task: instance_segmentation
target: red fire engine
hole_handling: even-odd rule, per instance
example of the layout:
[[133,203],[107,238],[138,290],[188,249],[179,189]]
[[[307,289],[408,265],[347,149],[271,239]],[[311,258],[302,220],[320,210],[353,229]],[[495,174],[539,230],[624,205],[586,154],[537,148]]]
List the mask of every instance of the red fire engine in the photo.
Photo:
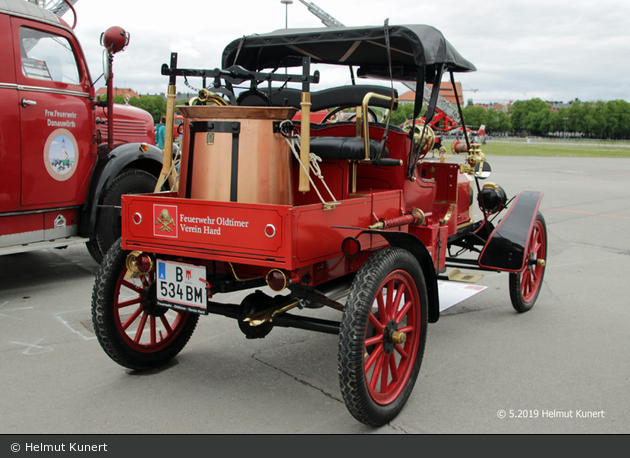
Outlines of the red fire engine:
[[[162,166],[162,152],[153,145],[153,120],[147,112],[130,106],[116,105],[95,100],[95,89],[79,42],[71,27],[56,14],[23,0],[5,0],[0,5],[0,132],[0,158],[4,176],[0,183],[0,255],[51,247],[62,247],[79,242],[86,242],[90,253],[99,262],[112,244],[120,235],[120,198],[122,194],[153,191]],[[129,35],[115,26],[102,35],[101,40],[107,51],[108,62],[105,70],[108,86],[112,85],[111,65],[114,54],[127,46]]]
[[[171,192],[122,197],[123,234],[103,260],[94,285],[92,312],[95,332],[106,354],[120,365],[141,371],[167,363],[184,348],[194,331],[200,315],[217,314],[233,318],[248,339],[263,338],[275,327],[293,327],[339,335],[338,368],[341,395],[353,417],[367,425],[383,425],[395,418],[411,394],[420,369],[429,325],[440,317],[439,279],[448,281],[447,269],[454,267],[509,273],[510,302],[517,312],[531,310],[541,290],[546,263],[547,241],[545,221],[539,210],[541,192],[521,192],[509,201],[503,188],[494,183],[481,183],[491,172],[479,145],[467,141],[453,152],[468,155],[461,161],[431,160],[426,156],[433,146],[434,134],[430,128],[442,75],[475,70],[434,27],[420,25],[378,27],[297,29],[240,37],[224,48],[221,69],[179,69],[175,53],[161,71],[170,78],[169,93],[174,99],[176,77],[200,77],[213,82],[214,96],[203,95],[204,102],[179,108],[185,118],[178,186]],[[398,99],[392,80],[434,84],[424,124],[411,123],[409,131],[371,119],[371,105],[394,110]],[[356,84],[311,92],[311,86],[319,82],[319,71],[310,69],[314,62],[356,68],[357,76],[386,79],[388,86]],[[356,107],[356,121],[311,122],[310,111]],[[299,311],[328,307],[333,319]],[[250,290],[240,303],[234,303],[223,294]],[[474,220],[472,208],[475,196],[483,217]],[[414,120],[422,113],[422,96],[414,108]],[[170,170],[167,153],[163,170]],[[299,122],[293,118],[299,109],[302,115]]]

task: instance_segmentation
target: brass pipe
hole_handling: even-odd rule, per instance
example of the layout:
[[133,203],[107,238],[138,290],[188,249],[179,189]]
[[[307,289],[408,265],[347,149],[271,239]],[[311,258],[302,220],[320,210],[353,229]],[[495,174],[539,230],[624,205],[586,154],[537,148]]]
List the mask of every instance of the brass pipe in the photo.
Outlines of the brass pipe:
[[361,106],[357,106],[355,109],[356,115],[356,123],[355,136],[358,137],[362,137],[363,122],[364,114]]
[[265,278],[263,276],[248,278],[240,278],[237,274],[235,270],[234,265],[230,262],[228,263],[232,271],[234,277],[237,281],[242,282],[244,282],[258,280]]
[[308,92],[303,92],[302,95],[301,107],[302,111],[301,128],[300,160],[302,164],[300,168],[298,192],[309,192],[310,190],[309,174],[310,160],[310,118],[311,94]]
[[[368,92],[364,97],[362,105],[362,120],[363,124],[365,156],[365,161],[370,161],[369,136],[369,114],[368,109],[369,101],[373,98],[375,98],[388,101],[392,101],[392,97],[386,96],[381,95],[373,92]],[[357,117],[357,124],[359,121],[359,117]]]

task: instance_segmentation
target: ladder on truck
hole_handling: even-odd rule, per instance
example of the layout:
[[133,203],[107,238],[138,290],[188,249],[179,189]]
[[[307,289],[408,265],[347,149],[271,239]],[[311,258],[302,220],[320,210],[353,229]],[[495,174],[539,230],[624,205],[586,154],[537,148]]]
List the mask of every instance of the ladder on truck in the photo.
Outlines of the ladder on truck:
[[340,22],[322,9],[313,3],[304,0],[300,0],[309,10],[312,13],[320,19],[325,26],[330,27],[345,27],[345,25]]
[[[313,14],[319,18],[326,27],[344,27],[346,26],[312,2],[300,0],[308,9]],[[437,108],[443,112],[458,123],[460,122],[459,112],[455,104],[452,103],[441,95],[438,95],[437,104]],[[424,86],[423,99],[428,103],[431,97],[432,90],[425,82]],[[405,82],[404,85],[414,92],[418,89],[416,83],[411,83]]]
[[69,3],[73,5],[77,3],[78,0],[27,0],[31,3],[33,3],[61,17],[70,9]]

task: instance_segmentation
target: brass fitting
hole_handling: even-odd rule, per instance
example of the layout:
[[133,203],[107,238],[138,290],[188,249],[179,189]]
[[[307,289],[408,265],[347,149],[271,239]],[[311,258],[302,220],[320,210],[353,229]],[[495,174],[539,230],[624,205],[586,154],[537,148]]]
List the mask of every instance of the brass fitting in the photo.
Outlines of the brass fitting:
[[406,342],[406,338],[407,338],[406,334],[399,331],[393,331],[391,335],[391,339],[394,344],[402,345]]
[[146,272],[140,269],[138,265],[138,258],[144,253],[140,251],[133,251],[128,254],[126,259],[126,263],[127,273],[125,278],[129,279],[131,277],[138,277],[144,275],[153,270],[154,266],[153,260],[150,256],[146,256],[149,261],[149,268]]

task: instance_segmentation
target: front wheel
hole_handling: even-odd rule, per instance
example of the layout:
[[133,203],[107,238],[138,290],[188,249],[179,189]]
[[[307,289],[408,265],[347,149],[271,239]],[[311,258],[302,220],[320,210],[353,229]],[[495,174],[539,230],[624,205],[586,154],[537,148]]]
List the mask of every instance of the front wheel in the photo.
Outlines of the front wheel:
[[148,172],[137,169],[129,169],[118,175],[104,193],[102,206],[97,213],[97,224],[94,238],[87,242],[88,251],[96,262],[101,263],[103,258],[109,249],[121,235],[121,197],[125,194],[135,194],[150,193],[154,191],[157,181],[156,177]]
[[92,316],[95,333],[101,346],[110,358],[119,364],[130,369],[141,370],[155,368],[168,362],[184,348],[195,329],[199,316],[191,313],[172,310],[157,305],[156,294],[155,269],[138,277],[127,277],[126,259],[129,252],[122,249],[120,238],[108,252],[97,274],[94,286],[92,300]]
[[348,410],[358,421],[371,426],[381,426],[395,418],[403,408],[412,391],[420,369],[426,340],[428,301],[426,286],[420,265],[414,256],[405,250],[397,248],[386,248],[373,254],[361,268],[352,284],[340,327],[338,368],[341,391]]
[[527,249],[526,256],[526,267],[520,272],[509,274],[509,288],[511,301],[514,309],[520,313],[530,310],[534,305],[537,299],[541,289],[546,266],[547,246],[547,234],[545,221],[541,213],[538,213],[534,222]]

